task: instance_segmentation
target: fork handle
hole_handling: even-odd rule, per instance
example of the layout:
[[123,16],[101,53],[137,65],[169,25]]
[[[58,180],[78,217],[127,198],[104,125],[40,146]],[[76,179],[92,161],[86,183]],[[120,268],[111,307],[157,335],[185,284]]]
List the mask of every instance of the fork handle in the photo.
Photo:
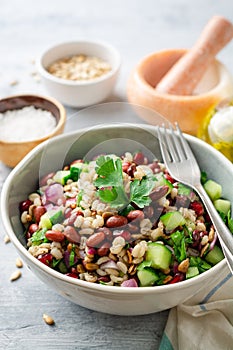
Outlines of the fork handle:
[[217,233],[220,238],[220,242],[222,246],[225,250],[230,252],[233,256],[233,235],[224,223],[221,217],[220,217],[211,200],[207,194],[205,190],[201,184],[199,184],[194,187],[202,200],[211,219]]

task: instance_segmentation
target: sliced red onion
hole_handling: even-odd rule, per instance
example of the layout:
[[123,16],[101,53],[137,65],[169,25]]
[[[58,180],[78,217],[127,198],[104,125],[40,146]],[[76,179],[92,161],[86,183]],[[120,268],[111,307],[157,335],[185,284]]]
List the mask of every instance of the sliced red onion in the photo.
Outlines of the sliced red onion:
[[[68,269],[70,266],[70,253],[67,249],[64,253],[64,260],[67,267]],[[74,264],[77,263],[78,259],[75,255],[74,260]]]
[[46,202],[50,202],[56,204],[59,199],[63,199],[64,198],[63,191],[63,187],[62,185],[57,183],[54,183],[52,184],[46,188],[45,193],[46,198]]
[[117,264],[114,262],[116,261],[110,260],[100,265],[101,270],[102,269],[106,269],[110,268],[112,269],[116,269],[118,270]]
[[121,286],[124,287],[138,287],[137,281],[133,278],[122,282]]
[[216,230],[214,234],[214,239],[212,241],[209,246],[209,250],[212,250],[214,247],[216,243],[217,239],[217,235]]

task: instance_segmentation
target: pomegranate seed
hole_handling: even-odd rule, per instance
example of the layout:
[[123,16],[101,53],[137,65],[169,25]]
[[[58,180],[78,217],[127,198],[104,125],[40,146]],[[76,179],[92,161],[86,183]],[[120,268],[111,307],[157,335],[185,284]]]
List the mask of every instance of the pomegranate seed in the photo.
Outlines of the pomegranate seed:
[[30,206],[31,205],[33,204],[31,200],[27,199],[28,200],[22,201],[19,205],[19,209],[21,213],[25,211],[29,211],[28,210]]
[[78,278],[78,274],[73,272],[68,272],[70,273],[66,273],[65,275],[70,277],[78,279],[76,278]]
[[194,210],[197,216],[200,216],[204,214],[204,208],[202,204],[203,203],[197,202],[199,201],[195,201],[191,203],[190,204],[190,209]]
[[136,165],[137,164],[133,163],[128,167],[127,172],[127,173],[130,177],[134,177],[134,174],[136,170]]
[[52,254],[48,253],[41,255],[39,255],[37,259],[43,263],[44,264],[48,266],[49,266],[53,259],[53,258]]
[[169,283],[170,284],[172,284],[180,282],[184,280],[184,275],[180,273],[177,273]]
[[165,172],[164,176],[168,181],[172,183],[172,184],[176,182],[176,180],[172,178],[170,174],[166,173]]
[[123,162],[122,164],[122,168],[123,172],[127,173],[128,169],[130,165],[130,163],[128,162]]

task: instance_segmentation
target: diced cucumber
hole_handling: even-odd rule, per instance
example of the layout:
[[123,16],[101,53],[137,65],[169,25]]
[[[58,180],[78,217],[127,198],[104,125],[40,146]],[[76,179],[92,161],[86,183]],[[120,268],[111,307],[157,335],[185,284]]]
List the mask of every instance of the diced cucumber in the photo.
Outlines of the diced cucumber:
[[192,278],[200,274],[199,273],[198,267],[194,266],[190,267],[189,267],[186,273],[186,279]]
[[84,168],[84,164],[80,162],[80,163],[78,162],[71,165],[70,170],[70,177],[73,181],[77,181],[79,178],[80,174],[83,170]]
[[222,194],[222,189],[221,185],[216,182],[212,180],[208,180],[204,185],[204,188],[207,193],[213,202],[214,201],[220,198]]
[[61,223],[63,221],[64,217],[62,210],[60,210],[56,212],[51,214],[50,212],[48,213],[50,221],[51,221],[52,225],[54,225],[58,223]]
[[205,260],[211,264],[215,265],[216,264],[222,260],[224,259],[224,255],[222,251],[219,247],[215,245],[213,249],[209,252],[207,254],[205,257]]
[[228,200],[222,199],[218,199],[214,201],[214,205],[217,211],[219,211],[219,212],[224,214],[226,216],[228,213],[231,207],[231,202]]
[[137,275],[140,282],[140,285],[141,287],[150,286],[154,285],[155,283],[159,278],[158,274],[156,272],[153,268],[149,267],[147,267],[141,270],[137,271]]
[[52,228],[52,223],[49,216],[47,212],[43,214],[40,219],[40,226],[43,230],[43,228],[50,229]]
[[156,187],[163,186],[165,185],[169,187],[168,193],[170,193],[173,188],[173,184],[165,178],[163,173],[160,173],[156,175]]
[[186,224],[186,220],[185,219],[180,212],[176,211],[172,211],[174,212],[168,212],[160,217],[160,219],[163,223],[166,229],[169,231],[173,230],[179,226],[184,226],[182,225]]
[[70,177],[70,171],[68,170],[59,170],[61,171],[57,171],[53,178],[55,182],[57,182],[63,185],[65,185],[67,181]]
[[146,254],[146,259],[147,261],[151,261],[151,267],[158,269],[164,270],[168,269],[171,262],[172,253],[171,252],[167,247],[162,244],[155,242],[150,242],[152,243],[148,243],[148,248]]

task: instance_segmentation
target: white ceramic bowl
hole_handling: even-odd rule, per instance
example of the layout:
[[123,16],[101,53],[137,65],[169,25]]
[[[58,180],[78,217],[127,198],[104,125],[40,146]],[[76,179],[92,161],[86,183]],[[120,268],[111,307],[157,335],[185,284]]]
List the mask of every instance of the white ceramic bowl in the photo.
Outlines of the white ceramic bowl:
[[[148,156],[154,155],[161,159],[155,127],[143,125],[115,124],[95,127],[91,129],[80,130],[70,134],[64,134],[41,144],[30,153],[23,160],[11,173],[5,183],[2,191],[1,206],[1,214],[6,231],[18,252],[27,265],[44,283],[48,285],[61,295],[79,305],[98,311],[112,314],[125,315],[134,315],[147,314],[171,308],[182,302],[187,298],[192,296],[202,287],[215,277],[221,274],[222,269],[226,263],[225,259],[206,272],[194,278],[179,283],[162,286],[138,288],[132,288],[100,285],[72,278],[53,270],[40,262],[29,253],[25,247],[25,241],[18,211],[18,204],[37,188],[39,176],[60,168],[64,164],[68,164],[74,159],[87,155],[92,156],[96,151],[100,153],[104,151],[122,154],[126,149],[132,152],[139,146]],[[201,168],[215,180],[223,186],[223,195],[233,203],[233,189],[232,185],[233,171],[233,166],[225,157],[213,148],[199,139],[186,135]]]
[[[119,71],[121,60],[119,53],[113,46],[102,42],[90,41],[77,41],[75,42],[65,42],[50,48],[42,54],[37,63],[38,71],[46,88],[49,93],[67,106],[76,107],[83,107],[96,104],[106,99],[111,93],[115,85]],[[51,74],[47,70],[48,66],[59,59],[79,54],[83,54],[89,56],[94,56],[100,58],[109,63],[112,68],[109,72],[99,77],[92,80],[80,81],[73,81],[66,79],[59,78]]]

